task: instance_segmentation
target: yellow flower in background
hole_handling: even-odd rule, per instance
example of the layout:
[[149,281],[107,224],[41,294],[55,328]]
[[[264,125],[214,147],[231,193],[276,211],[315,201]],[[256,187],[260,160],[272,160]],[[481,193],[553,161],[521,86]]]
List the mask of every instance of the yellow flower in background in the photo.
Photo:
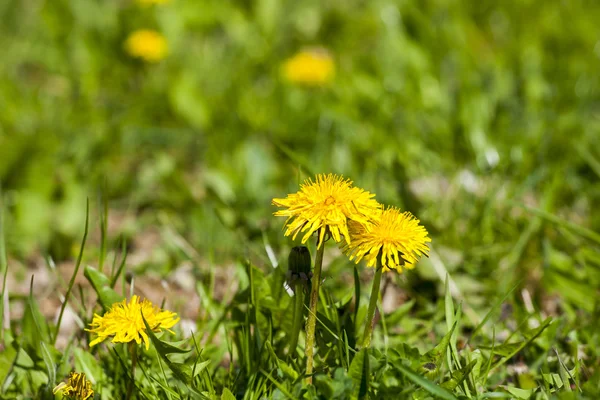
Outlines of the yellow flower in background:
[[429,249],[426,243],[431,241],[425,228],[419,224],[420,221],[409,212],[402,212],[393,206],[381,211],[371,224],[350,224],[351,242],[344,247],[345,252],[351,260],[355,259],[356,264],[364,257],[369,267],[375,267],[380,255],[384,272],[395,268],[399,273],[404,268],[412,268],[420,256],[427,255]]
[[285,61],[282,67],[283,76],[288,81],[293,83],[314,86],[321,86],[329,82],[333,79],[335,72],[335,65],[333,60],[329,53],[323,49],[310,49],[302,51]]
[[340,243],[342,234],[348,244],[350,241],[350,236],[348,231],[347,222],[351,220],[361,223],[368,223],[373,216],[377,214],[381,206],[373,199],[375,195],[353,186],[351,180],[332,174],[327,175],[319,174],[314,182],[309,178],[301,186],[300,191],[289,195],[284,199],[273,198],[272,204],[286,209],[275,212],[275,216],[287,216],[285,236],[293,235],[294,240],[299,232],[307,232],[302,239],[302,243],[306,242],[313,233],[320,229],[320,234],[318,242],[320,247],[327,229],[335,241]]
[[169,328],[173,327],[179,320],[176,313],[162,310],[145,298],[141,303],[138,296],[133,295],[128,305],[126,300],[112,305],[111,309],[102,316],[95,314],[93,319],[90,325],[91,329],[86,330],[98,336],[90,343],[91,347],[113,336],[112,343],[126,343],[134,341],[138,344],[144,343],[147,350],[150,343],[142,317],[142,312],[148,324],[155,332],[159,332],[163,329],[173,333]]
[[167,54],[168,48],[166,40],[162,34],[156,31],[150,30],[137,30],[129,35],[125,42],[125,48],[129,55],[136,58],[140,58],[147,62],[157,62],[165,58]]
[[54,388],[53,393],[55,394],[60,391],[63,395],[68,397],[72,399],[81,400],[86,400],[93,397],[94,393],[92,387],[91,382],[87,380],[85,374],[81,373],[71,372],[68,379],[67,383],[63,382],[58,385]]

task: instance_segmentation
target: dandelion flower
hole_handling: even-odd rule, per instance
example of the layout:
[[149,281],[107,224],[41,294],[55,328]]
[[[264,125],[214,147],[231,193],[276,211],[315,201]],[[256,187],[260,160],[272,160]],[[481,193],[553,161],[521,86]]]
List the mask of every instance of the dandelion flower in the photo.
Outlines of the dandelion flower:
[[375,267],[380,255],[383,271],[394,269],[401,273],[403,267],[410,269],[420,256],[427,255],[429,249],[426,243],[431,241],[425,228],[419,224],[420,221],[409,212],[402,212],[393,206],[381,211],[371,224],[350,224],[351,243],[344,246],[344,250],[351,260],[355,259],[356,264],[364,257],[369,267]]
[[127,343],[134,340],[138,344],[144,343],[147,350],[150,343],[146,332],[146,328],[142,318],[142,313],[148,324],[156,332],[160,332],[162,328],[172,333],[171,329],[179,320],[177,314],[169,311],[162,310],[145,298],[141,303],[138,296],[133,295],[128,305],[126,300],[112,305],[111,309],[102,316],[95,314],[93,319],[90,325],[90,329],[85,329],[98,336],[90,343],[91,347],[113,336],[112,343]]
[[333,60],[329,53],[323,49],[311,49],[302,51],[285,61],[282,67],[282,72],[285,79],[289,82],[311,86],[321,86],[332,80],[335,73],[335,65]]
[[275,212],[275,216],[287,216],[285,237],[291,235],[294,240],[299,232],[306,232],[302,239],[302,243],[306,242],[313,233],[319,230],[318,246],[321,247],[326,230],[328,231],[336,242],[342,242],[342,234],[349,245],[350,237],[346,223],[350,220],[360,223],[368,223],[372,216],[376,215],[381,205],[373,199],[375,195],[353,186],[351,180],[332,174],[325,175],[319,174],[314,182],[310,179],[305,181],[297,193],[290,194],[284,199],[274,198],[272,204],[286,209]]
[[91,382],[87,380],[85,374],[81,373],[71,372],[68,379],[67,383],[63,382],[58,385],[54,388],[53,393],[55,394],[60,391],[63,395],[71,399],[82,400],[86,400],[90,398],[93,398],[94,392],[92,388]]
[[157,62],[165,58],[168,50],[168,46],[166,40],[163,35],[156,31],[150,30],[137,30],[129,35],[125,42],[125,50],[133,57],[142,59],[147,62]]

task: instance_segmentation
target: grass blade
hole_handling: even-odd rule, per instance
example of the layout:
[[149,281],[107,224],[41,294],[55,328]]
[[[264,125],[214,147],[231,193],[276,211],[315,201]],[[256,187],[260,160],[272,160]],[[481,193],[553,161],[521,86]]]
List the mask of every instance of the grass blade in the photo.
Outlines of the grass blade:
[[498,367],[502,365],[518,353],[529,344],[534,340],[554,321],[549,317],[537,328],[535,332],[528,340],[524,341],[509,354],[503,358],[490,369],[493,370]]
[[429,380],[418,374],[408,367],[405,366],[400,363],[394,366],[397,369],[405,376],[414,383],[418,385],[433,395],[446,400],[459,400],[452,393],[445,389],[437,385],[433,382]]
[[[6,252],[4,232],[4,223],[3,216],[4,218],[3,196],[2,191],[0,186],[0,270],[3,274],[3,281],[0,296],[0,347],[4,349],[5,343],[5,329],[9,329],[9,323],[10,319],[6,318],[7,323],[5,327],[5,298],[8,267]],[[8,302],[6,302],[7,306]]]
[[87,239],[89,223],[89,197],[86,202],[86,218],[85,222],[84,233],[81,244],[79,253],[74,270],[69,283],[63,304],[62,304],[59,315],[55,334],[52,343],[55,344],[58,336],[64,312],[67,304],[78,272],[81,264],[83,253]]
[[483,319],[475,328],[467,340],[465,345],[469,344],[470,340],[473,339],[493,314],[494,310],[501,306],[501,305],[516,288],[519,287],[522,282],[522,278],[508,291],[506,292],[504,296],[499,299],[490,309]]

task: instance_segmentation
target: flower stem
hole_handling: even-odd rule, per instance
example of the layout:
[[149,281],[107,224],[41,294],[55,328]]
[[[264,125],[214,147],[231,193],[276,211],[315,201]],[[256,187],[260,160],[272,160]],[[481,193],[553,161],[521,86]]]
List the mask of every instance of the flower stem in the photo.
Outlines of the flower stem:
[[135,380],[135,374],[137,362],[137,346],[135,342],[130,342],[128,348],[129,351],[131,356],[132,362],[131,374],[132,374],[130,382],[129,382],[127,391],[126,400],[130,399],[132,394]]
[[306,340],[305,353],[307,358],[306,373],[306,384],[312,384],[312,379],[314,359],[314,353],[315,333],[317,309],[322,266],[324,251],[324,243],[319,243],[320,232],[317,230],[317,249],[311,287],[309,312],[306,325]]
[[378,258],[375,276],[373,282],[371,293],[366,322],[363,339],[362,348],[369,348],[370,346],[372,334],[374,327],[374,318],[377,302],[379,297],[379,293],[382,274],[383,269],[381,263],[381,255]]

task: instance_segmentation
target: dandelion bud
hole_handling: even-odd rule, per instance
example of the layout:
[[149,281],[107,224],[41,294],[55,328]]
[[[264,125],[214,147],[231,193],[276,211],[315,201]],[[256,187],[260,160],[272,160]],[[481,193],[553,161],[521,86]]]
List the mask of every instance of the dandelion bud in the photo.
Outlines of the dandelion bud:
[[306,246],[296,246],[291,249],[288,259],[288,270],[290,271],[292,278],[301,278],[306,280],[311,272],[311,256],[309,250]]

